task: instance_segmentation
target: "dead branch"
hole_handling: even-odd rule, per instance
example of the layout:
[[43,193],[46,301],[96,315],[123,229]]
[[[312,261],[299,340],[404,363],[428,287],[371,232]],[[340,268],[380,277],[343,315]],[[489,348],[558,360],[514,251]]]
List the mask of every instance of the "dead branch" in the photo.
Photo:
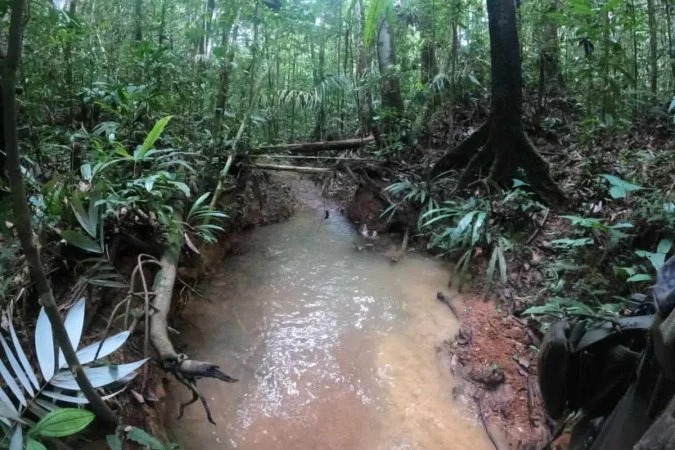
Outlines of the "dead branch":
[[265,146],[258,147],[256,150],[261,151],[288,151],[296,153],[312,153],[320,151],[334,151],[361,148],[375,141],[373,135],[365,138],[359,138],[336,141],[323,141],[302,143],[290,144],[285,144]]
[[381,163],[385,163],[386,160],[375,158],[346,157],[342,156],[333,157],[325,156],[317,156],[295,155],[278,155],[265,154],[261,155],[250,155],[254,158],[279,159],[289,159],[312,160],[342,161],[358,162]]
[[283,165],[265,164],[255,163],[250,166],[257,169],[265,170],[286,171],[291,171],[303,173],[323,173],[332,172],[332,169],[311,167],[297,166]]
[[[196,380],[200,378],[215,378],[228,382],[236,382],[236,379],[225,374],[218,370],[218,366],[212,363],[190,360],[187,355],[176,352],[168,335],[168,317],[170,310],[177,270],[177,266],[183,238],[183,230],[178,226],[169,235],[166,247],[160,260],[160,270],[156,276],[154,306],[156,310],[150,317],[150,341],[158,353],[161,367],[170,372],[193,393],[193,399],[181,407],[180,413],[182,416],[183,408],[200,398],[210,423],[214,423],[206,400],[200,393],[196,385]],[[177,212],[175,223],[182,223],[182,216]],[[180,211],[183,204],[176,204],[175,210]]]
[[437,300],[447,305],[458,320],[460,320],[460,316],[454,305],[452,303],[450,298],[448,297],[443,293],[439,291],[438,293],[437,291]]

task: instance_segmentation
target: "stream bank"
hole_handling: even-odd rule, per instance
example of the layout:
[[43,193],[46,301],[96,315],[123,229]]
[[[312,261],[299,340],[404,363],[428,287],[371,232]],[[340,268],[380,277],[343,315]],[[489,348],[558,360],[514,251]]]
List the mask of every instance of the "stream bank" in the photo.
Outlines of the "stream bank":
[[188,407],[182,420],[175,420],[179,404],[190,398],[185,389],[172,383],[169,387],[167,420],[174,439],[188,448],[287,448],[420,448],[492,448],[481,423],[471,417],[471,405],[454,399],[449,354],[443,350],[444,342],[456,334],[459,326],[448,308],[435,300],[436,291],[446,287],[448,268],[438,261],[411,254],[395,265],[377,252],[357,249],[364,238],[356,233],[338,205],[327,201],[310,181],[291,175],[282,176],[297,200],[295,214],[287,221],[242,234],[235,252],[217,264],[210,281],[197,287],[204,298],[193,298],[174,325],[181,332],[176,345],[198,359],[217,362],[225,372],[240,379],[239,383],[227,385],[211,381],[201,382],[200,388],[209,401],[217,427],[208,424],[198,403]]
[[[498,324],[508,321],[492,304],[468,297],[462,302],[455,298],[463,323],[461,330],[447,307],[435,300],[437,290],[447,291],[448,270],[427,258],[417,257],[414,243],[399,264],[393,264],[382,256],[400,249],[401,235],[387,235],[385,227],[377,240],[369,240],[353,233],[353,224],[361,216],[371,231],[378,229],[378,203],[366,194],[355,195],[341,186],[319,189],[312,181],[292,174],[260,176],[256,183],[248,183],[243,195],[231,194],[230,202],[238,198],[237,219],[218,245],[200,248],[201,255],[190,257],[181,264],[180,274],[200,295],[184,288],[175,294],[173,327],[182,333],[174,337],[177,349],[220,364],[224,371],[242,380],[234,385],[209,380],[200,382],[212,407],[218,428],[207,423],[199,403],[189,406],[182,421],[176,421],[178,404],[190,398],[188,392],[155,367],[153,371],[156,389],[153,408],[143,405],[144,426],[158,436],[182,440],[204,439],[212,445],[226,445],[224,435],[238,435],[238,439],[251,439],[260,446],[249,447],[235,440],[231,448],[311,448],[323,444],[325,448],[358,448],[374,441],[387,448],[493,448],[482,427],[505,448],[537,448],[547,436],[536,391],[535,354],[527,352],[528,338],[516,323],[497,333]],[[288,379],[275,380],[271,366],[264,372],[257,371],[255,362],[264,366],[267,345],[263,341],[270,336],[271,322],[261,325],[255,323],[264,311],[237,311],[233,300],[247,298],[246,304],[262,303],[272,309],[280,293],[262,287],[274,275],[242,275],[250,280],[232,279],[228,272],[237,272],[252,252],[270,274],[277,270],[284,253],[281,236],[288,239],[297,234],[306,241],[324,244],[308,254],[296,255],[290,260],[300,260],[323,253],[328,268],[337,254],[366,259],[388,272],[379,275],[380,285],[387,286],[401,274],[414,280],[399,288],[407,299],[400,310],[412,307],[413,313],[399,317],[408,331],[399,330],[398,338],[378,341],[372,329],[363,336],[348,333],[341,347],[362,349],[357,356],[342,350],[330,357],[353,370],[350,374],[364,384],[360,394],[387,381],[387,372],[378,371],[379,348],[388,349],[389,367],[413,368],[397,376],[404,387],[394,396],[380,395],[380,418],[369,422],[368,400],[350,390],[329,385],[324,398],[310,391],[308,396],[316,401],[306,414],[286,414],[271,420],[273,410],[258,410],[258,426],[243,419],[241,411],[251,412],[251,405],[268,404],[252,380],[265,380],[275,388],[288,387]],[[305,224],[305,231],[290,228],[285,235],[279,233],[288,223],[245,231],[262,225],[283,221],[295,212]],[[498,366],[504,375],[503,383],[485,384],[479,374]],[[363,436],[364,440],[323,442],[309,439],[341,436]],[[420,414],[407,435],[402,435],[399,428],[411,421],[410,409]],[[316,416],[327,429],[306,428],[304,423]],[[447,435],[468,434],[470,441],[442,441]],[[331,247],[334,233],[350,242],[342,242],[338,253]],[[335,196],[356,201],[330,201],[321,195],[321,190]],[[279,440],[280,431],[289,427],[295,431],[286,437],[294,441]],[[208,353],[212,337],[224,351]],[[256,244],[258,236],[266,236],[274,245]],[[414,367],[422,367],[426,373],[421,380]],[[239,427],[245,423],[254,430],[246,434]],[[331,229],[337,223],[341,224],[319,240],[316,236]],[[449,433],[448,424],[460,423],[458,429]],[[184,434],[186,425],[189,431],[202,430],[196,435]],[[321,380],[295,373],[310,378],[309,383],[319,385]],[[284,369],[296,371],[290,359]],[[370,323],[373,318],[364,315],[362,323]],[[375,374],[368,382],[362,373]],[[197,279],[214,281],[193,285]],[[365,209],[360,202],[364,197],[369,205]],[[204,322],[212,321],[215,325],[205,328]],[[241,331],[239,336],[232,336],[232,329]],[[524,358],[514,359],[519,349]],[[439,327],[438,317],[447,322]],[[166,430],[177,432],[170,436]]]

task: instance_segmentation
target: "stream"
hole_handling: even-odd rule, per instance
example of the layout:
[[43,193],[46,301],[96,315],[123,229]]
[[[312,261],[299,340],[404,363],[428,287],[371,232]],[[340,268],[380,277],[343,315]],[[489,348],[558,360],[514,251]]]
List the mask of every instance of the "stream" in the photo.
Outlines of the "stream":
[[197,383],[209,403],[217,426],[209,424],[199,401],[188,407],[182,420],[176,420],[179,403],[190,399],[190,392],[174,382],[168,391],[171,437],[186,449],[402,449],[493,449],[482,428],[452,396],[453,382],[443,341],[454,337],[459,325],[447,307],[435,299],[437,290],[447,290],[448,268],[435,260],[410,253],[396,265],[376,252],[358,251],[353,243],[361,238],[346,219],[336,210],[325,221],[323,205],[317,198],[304,204],[287,222],[256,229],[244,235],[242,252],[226,259],[208,285],[200,287],[209,301],[195,297],[183,315],[182,340],[188,344],[186,351],[195,359],[217,362],[223,371],[241,380],[233,384],[204,379]]

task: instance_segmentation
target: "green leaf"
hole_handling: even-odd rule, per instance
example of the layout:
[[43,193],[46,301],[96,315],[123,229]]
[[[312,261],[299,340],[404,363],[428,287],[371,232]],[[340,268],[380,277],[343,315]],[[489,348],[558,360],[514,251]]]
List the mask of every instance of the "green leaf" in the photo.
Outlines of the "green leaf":
[[67,408],[59,408],[49,413],[38,422],[29,432],[29,436],[56,437],[63,437],[72,435],[81,431],[89,425],[94,420],[95,416],[93,413],[85,409]]
[[107,435],[106,437],[106,441],[110,450],[121,450],[123,449],[122,445],[122,441],[118,435]]
[[48,450],[43,444],[36,440],[30,437],[29,436],[26,442],[26,450]]
[[659,243],[657,247],[657,253],[667,254],[670,250],[672,248],[673,242],[671,239],[662,239]]
[[63,230],[61,233],[61,237],[69,244],[80,248],[87,251],[100,254],[104,252],[100,247],[98,243],[83,234],[73,230]]
[[82,227],[92,238],[96,238],[97,234],[97,228],[95,223],[91,223],[89,219],[89,213],[85,212],[79,197],[79,195],[76,191],[70,198],[70,203],[77,220]]
[[625,281],[628,282],[637,282],[650,281],[654,278],[651,275],[647,274],[635,274],[630,277]]
[[165,450],[164,444],[159,440],[145,431],[137,427],[131,427],[127,434],[127,439],[131,440],[143,446],[148,447],[153,450]]
[[601,174],[600,176],[606,180],[611,186],[610,191],[610,196],[616,199],[625,198],[628,194],[628,193],[642,189],[642,187],[638,185],[633,184],[623,180],[615,176],[607,174]]
[[141,146],[138,156],[138,159],[142,159],[146,154],[154,145],[158,139],[173,116],[167,116],[157,121],[153,128],[148,135]]

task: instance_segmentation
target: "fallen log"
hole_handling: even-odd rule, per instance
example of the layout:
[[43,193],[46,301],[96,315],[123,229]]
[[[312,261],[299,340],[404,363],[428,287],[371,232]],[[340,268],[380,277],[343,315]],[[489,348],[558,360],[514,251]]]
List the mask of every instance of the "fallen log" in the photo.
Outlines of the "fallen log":
[[[179,419],[182,415],[185,407],[197,400],[201,400],[209,422],[215,424],[206,400],[197,388],[196,383],[197,378],[216,378],[228,382],[234,382],[238,380],[221,372],[216,364],[189,359],[187,355],[177,353],[168,336],[168,315],[170,311],[179,257],[183,239],[182,227],[176,226],[169,233],[166,248],[162,255],[160,262],[160,269],[156,276],[155,287],[155,296],[153,304],[155,311],[150,318],[150,340],[159,355],[160,364],[163,369],[173,374],[175,378],[191,391],[193,396],[191,400],[180,405]],[[176,224],[182,223],[182,217],[176,213]],[[179,201],[175,208],[177,212],[181,209],[182,205]]]
[[253,163],[250,167],[264,170],[291,171],[305,173],[324,173],[331,172],[332,169],[312,167],[281,165],[267,164]]
[[264,146],[259,147],[255,150],[262,151],[288,151],[296,153],[312,153],[322,151],[335,151],[360,148],[374,142],[373,135],[365,138],[359,138],[336,141],[324,141],[301,143]]
[[252,158],[279,159],[289,159],[312,160],[346,161],[351,162],[383,163],[387,161],[385,160],[377,158],[342,157],[318,156],[294,155],[275,155],[265,154],[263,155],[251,155]]

